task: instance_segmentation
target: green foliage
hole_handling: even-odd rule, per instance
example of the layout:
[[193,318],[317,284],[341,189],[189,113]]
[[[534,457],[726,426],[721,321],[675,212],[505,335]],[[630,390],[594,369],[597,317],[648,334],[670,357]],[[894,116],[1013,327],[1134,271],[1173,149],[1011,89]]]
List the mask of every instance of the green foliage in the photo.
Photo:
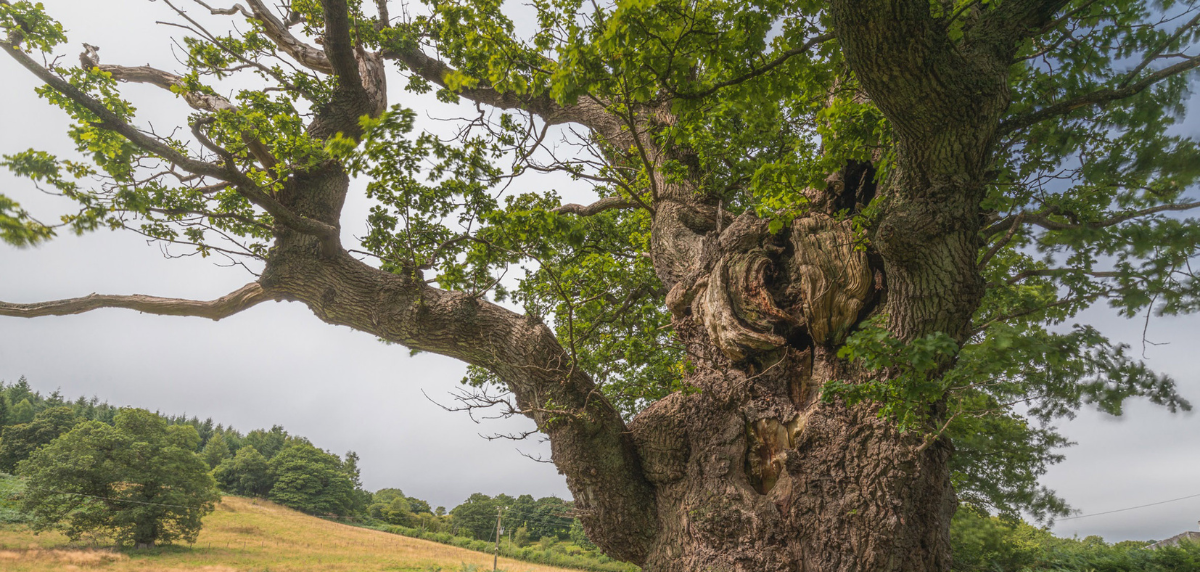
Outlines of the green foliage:
[[[290,435],[281,425],[252,431],[245,435],[230,427],[214,424],[213,420],[180,415],[161,418],[174,430],[194,433],[197,437],[191,449],[209,468],[220,489],[229,494],[269,498],[276,478],[268,462],[280,451],[296,445],[312,446],[306,439]],[[11,384],[0,383],[0,405],[18,399],[8,420],[12,422],[0,436],[0,460],[14,467],[39,447],[44,446],[79,423],[91,420],[114,426],[118,409],[95,398],[66,402],[57,391],[47,396],[33,389],[25,378]],[[344,461],[331,456],[338,464],[345,481],[350,483],[353,492],[347,497],[337,501],[346,503],[334,515],[365,515],[371,495],[361,489],[357,453],[348,452]],[[291,480],[289,498],[302,505],[309,502],[320,504],[333,494],[323,489],[310,489]],[[418,511],[433,517],[426,502],[411,498]],[[418,519],[408,522],[415,525],[423,523]],[[270,453],[270,457],[261,453],[259,447]]]
[[[0,438],[0,472],[15,472],[18,463],[28,458],[38,449],[49,444],[61,435],[67,432],[81,421],[69,407],[55,407],[38,412],[29,422],[5,427]],[[20,402],[28,404],[27,399]]]
[[[1067,504],[1035,482],[1048,466],[1062,459],[1058,450],[1070,443],[1050,425],[1054,419],[1071,416],[1086,404],[1112,415],[1121,415],[1123,402],[1133,397],[1143,397],[1172,411],[1190,409],[1190,404],[1176,393],[1173,380],[1155,372],[1128,354],[1128,346],[1114,344],[1093,328],[1083,325],[1053,333],[1037,323],[1020,322],[994,325],[964,345],[953,368],[943,376],[952,417],[947,432],[956,444],[955,481],[961,498],[974,506],[1014,517],[1020,509],[1039,518],[1066,514]],[[1012,409],[1017,402],[1023,405],[1021,413]]]
[[68,402],[56,391],[47,396],[33,390],[26,378],[22,377],[10,384],[0,381],[0,408],[8,412],[0,422],[0,427],[8,425],[17,425],[31,422],[37,414],[51,408],[68,406],[74,415],[83,419],[98,420],[111,424],[116,412],[116,408],[95,398],[87,399],[81,397],[72,402]]
[[[406,497],[400,489],[386,488],[375,492],[367,509],[368,515],[389,524],[412,527],[417,525],[414,512],[428,512],[428,503]],[[424,510],[418,510],[413,506],[419,502]]]
[[243,496],[267,497],[274,484],[274,479],[269,467],[267,459],[251,445],[247,445],[240,448],[233,457],[224,459],[212,472],[213,476],[221,490],[231,494]]
[[0,524],[22,524],[29,521],[28,515],[21,511],[19,500],[25,490],[25,480],[16,476],[0,472]]
[[596,548],[594,543],[588,538],[584,529],[582,523],[579,519],[575,519],[572,523],[569,533],[570,540],[577,545],[585,549],[591,550]]
[[523,526],[517,528],[513,535],[512,542],[519,547],[526,547],[530,542],[530,536],[527,527]]
[[311,514],[340,516],[350,514],[355,506],[355,482],[340,458],[315,447],[306,441],[296,441],[285,447],[267,463],[274,482],[267,497],[271,500],[297,510]]
[[254,448],[267,459],[271,459],[287,445],[289,436],[282,426],[276,425],[269,430],[257,429],[249,432],[242,441],[245,446],[249,446]]
[[15,424],[21,424],[31,422],[35,415],[33,404],[27,399],[23,399],[15,404],[12,410],[12,414],[10,417],[10,421]]
[[31,218],[27,212],[20,208],[20,204],[0,194],[0,242],[4,242],[17,247],[31,246],[55,236],[53,229]]
[[40,2],[35,3],[24,0],[20,0],[12,3],[6,2],[0,4],[0,29],[8,31],[15,31],[15,38],[9,38],[16,45],[24,44],[39,51],[50,51],[53,47],[66,41],[62,25],[48,16],[44,11],[44,7]]
[[828,401],[841,396],[850,406],[865,401],[880,403],[878,416],[895,420],[901,431],[921,430],[927,426],[932,405],[943,398],[946,390],[945,379],[938,375],[957,353],[959,348],[952,337],[940,331],[905,343],[883,326],[884,317],[876,317],[861,325],[838,351],[838,357],[859,363],[867,370],[878,374],[878,378],[859,383],[850,383],[834,380],[826,383],[821,396]]
[[513,499],[504,494],[494,499],[481,493],[474,493],[464,502],[450,511],[456,530],[460,533],[479,540],[495,539],[498,514],[498,510],[512,503]]
[[951,523],[951,542],[954,559],[952,569],[956,572],[1060,572],[1077,571],[1113,572],[1170,572],[1196,569],[1200,564],[1200,544],[1186,542],[1177,547],[1165,547],[1152,550],[1145,549],[1147,542],[1127,541],[1107,545],[1101,538],[1092,536],[1083,539],[1054,537],[1046,530],[1033,527],[1021,521],[1002,520],[964,507],[956,513]]
[[200,438],[190,426],[170,426],[159,416],[141,409],[122,409],[111,426],[95,421],[86,421],[39,450],[18,466],[18,472],[28,479],[21,506],[21,511],[29,513],[34,531],[55,529],[75,540],[87,533],[110,534],[119,545],[169,543],[178,540],[194,542],[201,526],[201,517],[212,511],[219,496],[205,464],[194,452]]
[[505,508],[502,521],[503,528],[509,532],[524,528],[530,539],[540,539],[544,537],[567,539],[573,519],[568,515],[572,508],[572,504],[556,497],[546,497],[535,500],[531,495],[521,495]]
[[232,452],[224,436],[222,435],[217,435],[209,439],[202,449],[201,456],[210,467],[214,469],[224,461],[232,456]]

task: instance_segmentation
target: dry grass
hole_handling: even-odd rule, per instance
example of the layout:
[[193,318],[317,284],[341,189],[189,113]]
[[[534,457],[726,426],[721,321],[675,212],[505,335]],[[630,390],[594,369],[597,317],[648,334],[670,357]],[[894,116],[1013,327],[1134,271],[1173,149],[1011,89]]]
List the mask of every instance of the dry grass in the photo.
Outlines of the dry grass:
[[[338,524],[307,516],[266,501],[226,497],[214,513],[205,518],[205,525],[196,544],[142,551],[117,551],[71,543],[58,533],[46,533],[36,536],[21,527],[0,527],[0,570],[15,572],[90,570],[144,572],[278,572],[321,571],[454,572],[474,564],[481,571],[492,569],[492,556],[436,543]],[[563,569],[500,558],[500,569],[512,572],[567,572]]]

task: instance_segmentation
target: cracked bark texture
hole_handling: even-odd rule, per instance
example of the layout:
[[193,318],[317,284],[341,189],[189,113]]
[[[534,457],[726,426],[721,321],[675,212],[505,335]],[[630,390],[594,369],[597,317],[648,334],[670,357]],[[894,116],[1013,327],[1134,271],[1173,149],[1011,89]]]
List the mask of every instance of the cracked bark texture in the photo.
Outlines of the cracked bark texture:
[[[907,341],[935,331],[963,337],[983,290],[975,259],[979,252],[979,205],[1000,115],[1008,105],[1007,66],[1023,33],[1053,15],[1061,3],[1010,0],[953,44],[925,0],[835,0],[829,4],[834,35],[864,91],[893,124],[898,145],[896,167],[877,187],[872,166],[854,163],[814,194],[813,209],[772,235],[765,221],[748,214],[731,217],[686,178],[663,178],[667,158],[689,164],[686,149],[653,149],[652,123],[670,122],[669,105],[636,110],[644,122],[631,125],[596,100],[562,106],[546,96],[524,99],[480,85],[459,94],[480,104],[535,113],[550,123],[577,123],[614,148],[651,147],[647,161],[654,187],[651,254],[677,334],[696,368],[683,381],[697,391],[664,397],[626,424],[544,324],[474,297],[429,287],[416,268],[398,275],[381,271],[351,257],[336,239],[350,178],[333,161],[291,177],[275,200],[249,195],[276,216],[275,243],[260,282],[211,303],[143,297],[91,297],[44,304],[0,304],[0,315],[25,316],[74,313],[107,306],[217,319],[267,299],[300,301],[327,323],[348,326],[409,347],[453,357],[494,371],[551,440],[554,462],[565,476],[588,534],[606,553],[653,571],[922,572],[949,569],[948,525],[956,504],[949,473],[950,443],[901,435],[869,405],[850,406],[818,399],[827,380],[862,381],[869,376],[836,357],[849,330],[873,314],[884,313],[893,334]],[[387,106],[382,61],[392,59],[439,85],[450,67],[415,48],[402,52],[368,53],[353,45],[345,0],[324,0],[326,31],[322,49],[303,44],[257,0],[245,15],[258,19],[269,37],[303,66],[339,78],[331,102],[317,110],[308,132],[317,137],[359,134],[358,116],[379,114]],[[830,214],[878,194],[887,199],[867,251],[857,248],[850,224]],[[119,79],[170,87],[179,77],[152,69],[105,66]],[[638,201],[612,198],[592,206],[565,205],[559,214],[573,216],[632,206]],[[175,163],[215,178],[231,176],[222,167],[181,158]],[[193,107],[212,110],[229,102],[195,99]],[[72,98],[87,98],[34,71]],[[98,65],[94,48],[85,54],[84,65]],[[142,145],[131,127],[114,129]],[[234,176],[238,192],[252,193]]]

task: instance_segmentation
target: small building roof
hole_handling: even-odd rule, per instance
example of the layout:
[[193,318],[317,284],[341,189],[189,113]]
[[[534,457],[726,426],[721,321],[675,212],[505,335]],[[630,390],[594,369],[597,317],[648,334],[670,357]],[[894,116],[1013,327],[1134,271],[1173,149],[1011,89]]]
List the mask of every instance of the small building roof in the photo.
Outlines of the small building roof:
[[1192,531],[1185,532],[1147,546],[1150,549],[1154,549],[1166,546],[1178,546],[1181,542],[1185,540],[1196,543],[1200,543],[1200,532]]

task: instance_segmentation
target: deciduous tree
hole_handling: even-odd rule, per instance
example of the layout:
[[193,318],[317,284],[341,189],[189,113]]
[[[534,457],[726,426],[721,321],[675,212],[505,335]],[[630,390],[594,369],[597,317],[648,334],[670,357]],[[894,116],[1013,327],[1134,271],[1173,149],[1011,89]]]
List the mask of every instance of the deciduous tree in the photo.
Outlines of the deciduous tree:
[[472,537],[479,540],[495,539],[498,512],[498,508],[506,508],[512,502],[505,503],[482,493],[474,493],[465,501],[451,510],[450,514],[453,523],[459,535]]
[[268,460],[252,446],[247,445],[240,448],[235,455],[222,461],[212,472],[215,479],[221,489],[231,494],[246,496],[267,497],[274,483],[274,479],[268,465]]
[[[79,313],[105,307],[220,319],[270,299],[302,302],[321,320],[470,363],[468,406],[494,405],[530,417],[549,439],[588,536],[608,554],[658,571],[715,570],[929,571],[949,567],[949,521],[960,499],[990,510],[1058,515],[1066,505],[1036,481],[1063,440],[1043,424],[1088,404],[1114,414],[1130,396],[1144,396],[1173,410],[1186,406],[1171,384],[1090,326],[1060,327],[1094,304],[1108,304],[1125,315],[1190,313],[1200,305],[1200,282],[1192,273],[1200,226],[1189,218],[1200,158],[1195,142],[1171,129],[1182,114],[1200,19],[1193,4],[1128,0],[832,0],[820,2],[618,0],[610,3],[541,2],[524,38],[500,1],[430,0],[427,11],[392,17],[393,2],[284,1],[280,13],[258,0],[230,6],[163,0],[186,30],[186,59],[176,72],[102,61],[86,44],[79,67],[43,66],[30,52],[54,52],[65,40],[61,26],[31,3],[0,0],[5,53],[47,84],[38,91],[77,120],[70,134],[89,162],[69,161],[34,150],[9,154],[5,165],[82,204],[63,224],[79,232],[107,225],[257,264],[254,282],[210,302],[115,294],[0,307],[0,314],[25,317]],[[408,77],[405,89],[480,109],[454,141],[412,132],[416,111],[397,105],[389,67]],[[196,109],[181,137],[146,131],[118,90],[123,81],[161,86]],[[591,204],[565,204],[520,174],[554,170],[593,184],[600,198]],[[361,244],[343,244],[341,217],[352,177],[363,177],[372,208]],[[9,201],[0,204],[0,236],[19,246],[43,241],[55,232]],[[223,80],[236,73],[260,84],[224,97]],[[230,34],[209,32],[223,17],[249,21]]]
[[158,415],[139,409],[122,409],[111,426],[97,421],[86,421],[39,450],[18,466],[18,473],[28,479],[20,508],[30,516],[33,530],[59,530],[75,540],[87,533],[110,535],[121,545],[151,546],[180,540],[194,542],[202,524],[200,518],[212,511],[219,497],[207,466],[194,451],[200,440],[192,426],[170,426]]
[[343,516],[349,514],[355,507],[355,487],[352,479],[337,456],[326,452],[305,441],[297,441],[283,449],[267,462],[273,482],[268,498],[273,501],[310,514]]

